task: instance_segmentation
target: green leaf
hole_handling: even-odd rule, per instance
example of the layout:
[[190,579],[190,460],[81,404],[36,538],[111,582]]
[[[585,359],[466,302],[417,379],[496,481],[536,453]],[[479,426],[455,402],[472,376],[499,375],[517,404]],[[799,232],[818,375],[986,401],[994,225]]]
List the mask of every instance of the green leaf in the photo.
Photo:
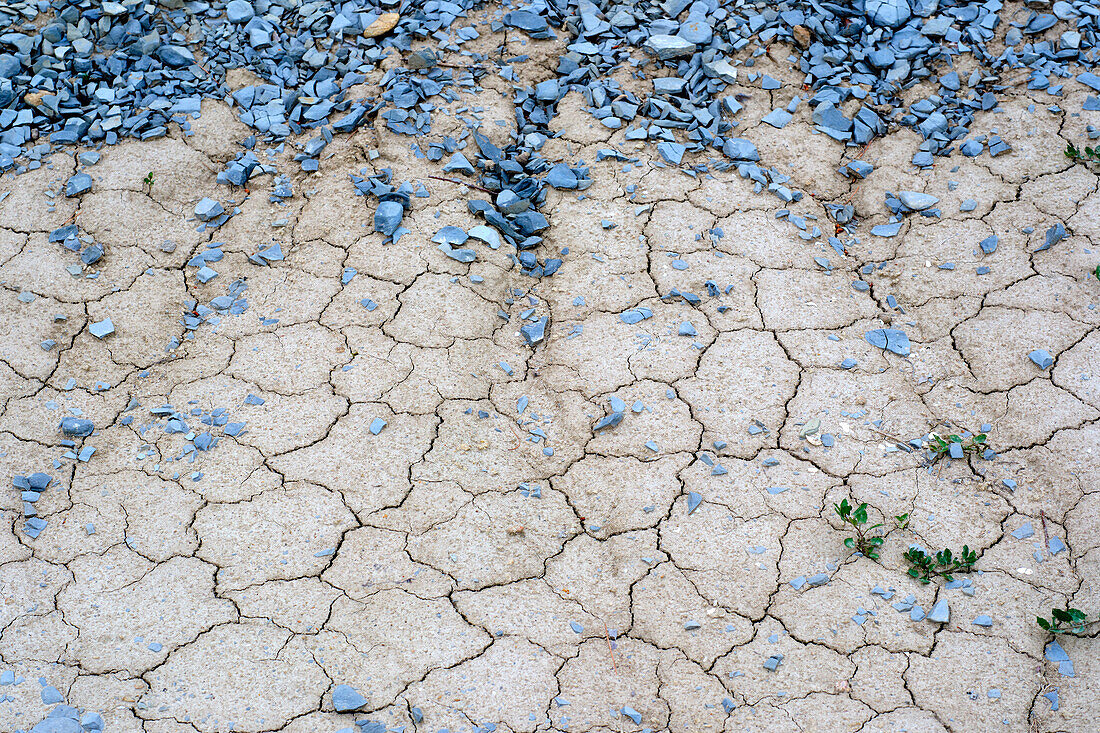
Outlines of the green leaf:
[[963,438],[957,434],[953,434],[949,436],[949,441],[956,443],[963,443]]
[[983,433],[973,437],[972,439],[974,443],[983,444],[987,441],[987,434]]
[[877,547],[882,546],[884,542],[884,538],[880,537],[873,537],[868,541],[870,545]]
[[918,568],[912,567],[907,571],[909,575],[914,578],[918,578],[919,574]]
[[852,538],[846,538],[844,541],[844,545],[850,549],[855,548],[855,540]]
[[1073,621],[1073,616],[1065,610],[1059,609],[1052,609],[1052,614],[1053,618],[1057,621],[1064,622],[1068,623]]
[[1037,617],[1036,622],[1039,626],[1045,630],[1051,630],[1052,626],[1049,621],[1041,617]]

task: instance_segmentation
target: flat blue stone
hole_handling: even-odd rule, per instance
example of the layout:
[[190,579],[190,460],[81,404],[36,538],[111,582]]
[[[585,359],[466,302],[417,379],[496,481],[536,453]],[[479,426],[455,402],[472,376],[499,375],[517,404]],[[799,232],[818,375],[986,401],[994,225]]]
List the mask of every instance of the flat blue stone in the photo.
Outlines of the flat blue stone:
[[901,330],[890,328],[882,328],[870,331],[865,334],[865,339],[872,345],[902,356],[908,356],[910,352],[910,342],[907,335]]

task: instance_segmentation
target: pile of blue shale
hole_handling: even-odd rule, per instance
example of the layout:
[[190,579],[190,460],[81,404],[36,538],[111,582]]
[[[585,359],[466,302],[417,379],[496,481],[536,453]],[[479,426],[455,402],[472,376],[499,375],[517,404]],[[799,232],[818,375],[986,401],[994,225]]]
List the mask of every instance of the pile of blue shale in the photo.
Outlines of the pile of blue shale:
[[[1031,0],[1010,14],[1001,0],[856,0],[852,2],[679,0],[603,3],[572,0],[547,0],[502,6],[470,0],[370,0],[345,2],[285,0],[182,1],[22,0],[0,6],[0,172],[33,170],[57,145],[111,145],[124,138],[155,139],[200,113],[204,97],[233,103],[241,119],[269,143],[318,130],[299,156],[305,170],[317,170],[317,156],[334,135],[381,121],[394,131],[417,138],[431,135],[432,99],[456,100],[455,86],[476,87],[476,80],[492,68],[515,85],[517,108],[513,144],[495,161],[482,145],[478,175],[492,192],[547,173],[549,165],[525,171],[526,160],[545,143],[558,100],[572,89],[582,93],[591,114],[609,129],[624,129],[625,139],[655,141],[666,164],[680,165],[687,151],[721,150],[715,168],[731,168],[787,200],[798,199],[781,173],[761,166],[755,145],[736,135],[737,113],[750,101],[724,92],[729,84],[778,90],[781,83],[752,69],[761,56],[778,46],[801,75],[801,93],[764,117],[772,126],[785,126],[801,103],[809,104],[816,129],[849,146],[858,147],[900,125],[916,129],[924,139],[912,162],[922,167],[957,150],[968,156],[1005,153],[1009,146],[996,135],[967,139],[975,112],[996,109],[1006,71],[1024,69],[1028,88],[1059,98],[1068,82],[1100,92],[1100,78],[1095,73],[1100,7],[1095,2]],[[523,60],[465,50],[487,27],[473,25],[470,12],[487,8],[488,30],[566,43],[554,73],[532,87],[518,84],[510,66]],[[379,99],[349,99],[346,93],[390,54],[399,54],[404,64],[384,74]],[[610,75],[623,66],[652,80],[652,91],[642,97],[623,89]],[[227,69],[251,69],[263,82],[230,93],[224,82]],[[247,156],[222,180],[240,183],[255,169]],[[957,57],[967,54],[977,62],[969,75],[954,70]],[[926,81],[927,94],[905,105],[905,90]],[[587,171],[557,171],[556,180],[583,181]],[[522,188],[536,207],[543,181]],[[445,53],[469,57],[445,68],[437,62]],[[454,141],[435,144],[437,156],[455,151]],[[847,175],[867,176],[870,166],[844,168]],[[1100,111],[1100,101],[1089,94],[1083,109]]]

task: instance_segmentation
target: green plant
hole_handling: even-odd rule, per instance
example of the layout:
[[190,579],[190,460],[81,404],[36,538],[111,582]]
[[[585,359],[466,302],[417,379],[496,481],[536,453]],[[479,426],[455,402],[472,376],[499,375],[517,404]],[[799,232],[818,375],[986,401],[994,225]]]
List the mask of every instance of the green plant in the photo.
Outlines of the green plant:
[[1100,280],[1100,265],[1099,263],[1093,273],[1094,276],[1099,280]]
[[952,444],[959,445],[964,455],[978,452],[987,447],[988,436],[983,432],[966,439],[956,434],[952,434],[945,437],[935,433],[930,433],[931,440],[928,448],[932,453],[932,464],[950,454]]
[[953,580],[953,574],[971,572],[978,558],[975,552],[965,544],[957,557],[948,547],[932,556],[928,555],[925,551],[917,547],[910,547],[905,554],[905,559],[911,564],[907,574],[924,584],[928,584],[935,576],[940,576],[949,581]]
[[1055,635],[1067,634],[1074,635],[1082,633],[1088,626],[1100,622],[1100,616],[1090,621],[1086,613],[1078,609],[1071,608],[1064,610],[1052,607],[1050,619],[1037,617],[1036,622],[1040,627],[1049,633]]
[[153,186],[155,182],[154,178],[153,171],[149,171],[143,180],[143,184],[148,190],[151,193]]
[[1071,143],[1069,143],[1065,151],[1064,155],[1074,161],[1095,162],[1100,162],[1100,149],[1096,149],[1088,146],[1084,147],[1083,151]]
[[[879,560],[879,549],[884,542],[884,536],[877,534],[868,534],[872,531],[880,528],[884,525],[880,522],[867,527],[868,519],[867,503],[862,503],[855,507],[845,498],[838,504],[834,502],[834,510],[843,522],[851,526],[855,533],[855,537],[849,537],[844,540],[845,546],[856,551],[873,560]],[[909,514],[904,514],[895,517],[896,526],[901,529],[908,525]]]

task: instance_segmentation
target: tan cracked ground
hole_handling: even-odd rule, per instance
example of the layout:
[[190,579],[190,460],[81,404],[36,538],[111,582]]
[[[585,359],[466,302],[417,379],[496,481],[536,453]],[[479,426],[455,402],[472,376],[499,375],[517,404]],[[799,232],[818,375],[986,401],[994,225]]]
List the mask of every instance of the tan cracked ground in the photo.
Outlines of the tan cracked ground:
[[[439,168],[409,154],[410,139],[372,128],[332,142],[317,174],[292,176],[296,195],[285,208],[268,203],[269,176],[247,194],[215,185],[215,175],[247,132],[222,103],[207,100],[191,134],[104,149],[91,194],[44,205],[76,167],[66,152],[35,172],[0,180],[0,235],[0,481],[42,470],[57,480],[36,506],[49,525],[35,541],[24,535],[17,491],[2,492],[0,662],[29,682],[0,689],[0,730],[28,729],[45,714],[34,679],[44,676],[71,704],[104,713],[109,731],[333,731],[365,717],[421,732],[496,724],[496,731],[1091,731],[1100,712],[1096,637],[1063,640],[1077,676],[1060,676],[1033,617],[1060,606],[1100,611],[1100,383],[1096,267],[1100,201],[1097,176],[1060,153],[1083,134],[1084,121],[1010,89],[1000,114],[978,114],[974,132],[997,130],[1014,149],[1002,158],[946,158],[924,173],[908,166],[917,138],[898,131],[862,152],[877,170],[856,187],[835,174],[843,150],[800,118],[780,132],[757,121],[794,92],[790,84],[771,94],[752,88],[739,131],[810,196],[786,208],[728,171],[697,178],[654,164],[655,153],[597,125],[575,93],[562,101],[545,157],[590,163],[595,184],[583,194],[549,191],[546,251],[571,250],[557,275],[537,282],[513,271],[503,251],[479,246],[472,266],[446,259],[429,240],[442,225],[473,226],[465,187],[429,179]],[[391,246],[370,230],[373,207],[354,195],[347,176],[365,167],[428,186],[404,221],[412,232]],[[147,411],[168,402],[181,410],[224,408],[248,430],[179,465],[184,436],[166,434]],[[910,542],[979,551],[974,595],[909,580],[901,554]],[[988,421],[997,460],[944,461],[930,473],[919,455],[892,448],[948,421],[973,429]],[[849,556],[831,504],[845,497],[870,503],[874,518],[910,513],[910,529],[890,533],[880,562]],[[850,201],[865,222],[847,257],[775,218],[780,207],[829,227],[823,203]],[[910,217],[896,239],[870,237],[869,226],[886,221],[885,191],[923,190],[941,198],[942,219]],[[187,299],[207,302],[242,277],[250,310],[186,336],[180,321]],[[69,276],[73,257],[46,237],[70,219],[107,248],[95,280]],[[503,143],[511,87],[490,75],[479,93],[450,106],[482,105],[488,134]],[[75,407],[97,424],[91,461],[65,459],[57,422]],[[950,623],[915,622],[870,591],[876,586],[952,608]],[[196,233],[191,212],[201,196],[234,201],[241,211],[217,232]],[[883,325],[905,328],[914,344],[908,359],[878,351],[862,337]],[[185,262],[210,241],[225,242],[218,278],[203,286]],[[519,315],[532,302],[551,320],[547,340],[532,351],[518,335]],[[341,682],[355,686],[369,702],[357,716],[334,714],[330,690]],[[592,435],[612,396],[645,405],[615,428]],[[522,79],[559,53],[559,45],[510,39],[511,52],[532,54]],[[675,288],[701,294],[708,279],[724,291],[695,308],[668,294]],[[597,147],[618,143],[641,163],[595,162]],[[261,269],[246,256],[277,241],[287,258]],[[1061,221],[1070,236],[1048,251],[1035,253],[1046,228]],[[1047,348],[1057,361],[1044,373],[1026,358],[1032,348]],[[118,332],[99,342],[86,327],[107,316]],[[849,287],[865,264],[875,264],[867,294]],[[460,122],[437,111],[435,135],[460,132]],[[1044,533],[1069,547],[1054,556],[1035,550]],[[639,305],[654,317],[629,326],[617,314]],[[830,582],[796,589],[790,582],[818,572]],[[977,254],[977,241],[998,234],[996,254]],[[1037,536],[1018,540],[1010,533],[1029,521]],[[1071,92],[1061,106],[1080,110],[1082,94]],[[617,712],[627,705],[641,714],[641,726]],[[697,336],[675,335],[690,320]],[[1058,689],[1059,710],[1042,695]],[[689,515],[689,492],[703,499]],[[344,267],[359,274],[341,287]]]

